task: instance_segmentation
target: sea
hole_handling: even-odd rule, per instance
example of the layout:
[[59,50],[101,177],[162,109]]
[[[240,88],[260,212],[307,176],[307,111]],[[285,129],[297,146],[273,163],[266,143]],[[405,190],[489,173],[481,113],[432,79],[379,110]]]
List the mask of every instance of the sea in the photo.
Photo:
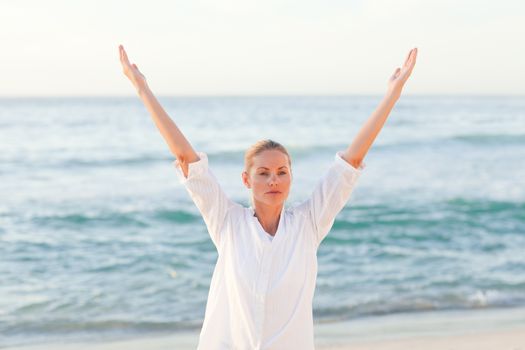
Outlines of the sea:
[[[217,253],[198,210],[177,177],[173,156],[139,97],[78,97],[0,98],[0,347],[45,343],[59,340],[110,339],[200,330]],[[476,96],[402,95],[364,159],[365,166],[351,196],[317,251],[319,268],[313,305],[314,323],[330,323],[373,316],[448,310],[519,308],[525,306],[525,96]],[[208,154],[210,167],[227,194],[236,201],[249,207],[250,193],[241,182],[244,151],[259,139],[272,139],[283,144],[291,153],[294,182],[285,206],[292,206],[306,199],[335,158],[335,152],[346,149],[382,99],[380,95],[327,96],[159,96],[159,101],[196,150]]]

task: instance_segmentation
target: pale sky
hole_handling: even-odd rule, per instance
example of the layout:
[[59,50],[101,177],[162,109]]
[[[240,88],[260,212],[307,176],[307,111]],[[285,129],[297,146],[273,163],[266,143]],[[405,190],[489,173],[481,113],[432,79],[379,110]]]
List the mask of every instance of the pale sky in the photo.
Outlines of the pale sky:
[[0,0],[1,73],[0,96],[70,96],[85,95],[108,96],[134,96],[135,91],[122,72],[118,57],[118,45],[123,43],[131,60],[145,75],[154,93],[161,95],[216,95],[381,94],[385,91],[388,78],[403,61],[411,48],[418,47],[418,61],[403,94],[525,94],[525,2],[517,0],[484,1],[480,0],[256,0],[149,0],[145,1],[97,0],[86,1],[64,0]]

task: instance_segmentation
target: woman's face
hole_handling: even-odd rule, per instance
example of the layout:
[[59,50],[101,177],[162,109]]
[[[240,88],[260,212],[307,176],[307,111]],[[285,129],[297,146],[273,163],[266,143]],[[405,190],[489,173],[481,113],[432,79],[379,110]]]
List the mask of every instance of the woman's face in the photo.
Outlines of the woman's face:
[[292,176],[287,155],[277,150],[267,150],[260,153],[253,158],[253,164],[248,173],[245,170],[242,175],[243,181],[246,187],[252,189],[252,194],[254,201],[260,202],[270,206],[280,205],[285,202],[290,190],[292,180]]

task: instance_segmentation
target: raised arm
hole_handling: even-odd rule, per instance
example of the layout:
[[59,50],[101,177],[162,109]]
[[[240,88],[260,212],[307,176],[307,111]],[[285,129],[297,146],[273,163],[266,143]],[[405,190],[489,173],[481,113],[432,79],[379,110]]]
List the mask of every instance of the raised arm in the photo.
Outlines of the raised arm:
[[405,61],[401,68],[397,68],[389,79],[387,92],[383,99],[362,127],[350,146],[342,153],[342,158],[356,168],[359,167],[365,156],[385,122],[390,112],[400,96],[404,85],[408,79],[416,63],[417,51],[416,47],[409,52]]
[[130,64],[127,54],[123,46],[119,45],[120,60],[124,73],[132,83],[136,89],[139,96],[143,102],[164,139],[167,143],[171,152],[177,159],[186,178],[188,174],[188,164],[199,160],[199,157],[183,134],[177,126],[171,119],[165,111],[149,88],[147,84],[145,76],[140,72],[136,64]]

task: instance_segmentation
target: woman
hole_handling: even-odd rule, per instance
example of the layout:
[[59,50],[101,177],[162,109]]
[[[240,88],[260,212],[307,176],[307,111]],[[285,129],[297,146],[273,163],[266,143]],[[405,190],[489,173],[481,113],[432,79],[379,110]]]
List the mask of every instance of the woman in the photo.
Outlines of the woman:
[[284,209],[292,180],[291,158],[285,148],[273,140],[261,140],[245,153],[245,168],[241,175],[244,185],[251,190],[252,206],[246,208],[230,200],[222,190],[215,177],[208,167],[208,159],[205,153],[195,151],[176,125],[165,112],[149,88],[143,75],[135,64],[130,64],[122,44],[119,48],[124,74],[130,79],[176,159],[174,164],[181,183],[185,186],[204,219],[211,238],[218,252],[218,258],[212,277],[198,349],[202,350],[259,349],[287,350],[300,349],[314,349],[312,305],[317,273],[317,248],[332,226],[336,216],[348,200],[365,165],[363,160],[393,107],[416,63],[417,47],[411,50],[401,68],[397,68],[389,79],[386,95],[346,150],[336,153],[334,161],[309,198],[298,206]]

